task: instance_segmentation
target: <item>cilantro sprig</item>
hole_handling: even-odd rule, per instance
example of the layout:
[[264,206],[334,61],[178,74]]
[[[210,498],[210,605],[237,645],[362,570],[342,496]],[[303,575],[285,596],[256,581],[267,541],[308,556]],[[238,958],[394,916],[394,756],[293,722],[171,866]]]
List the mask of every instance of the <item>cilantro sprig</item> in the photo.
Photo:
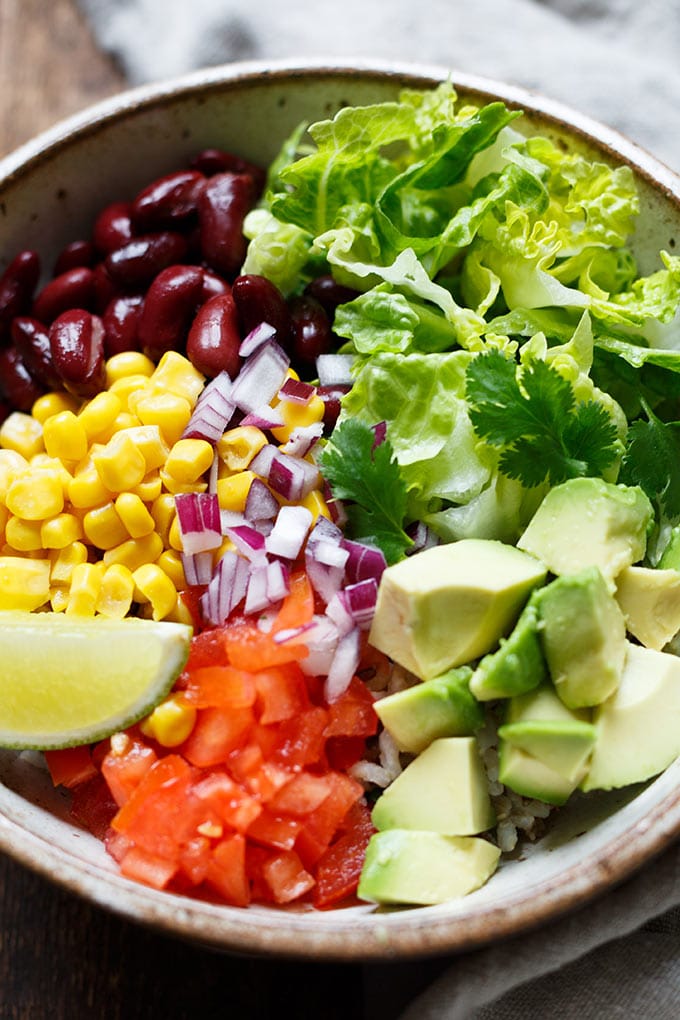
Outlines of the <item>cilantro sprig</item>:
[[357,419],[349,418],[335,428],[320,458],[320,466],[335,498],[342,500],[348,519],[348,531],[351,538],[374,544],[382,550],[389,565],[403,558],[412,541],[403,529],[408,491],[388,438],[376,444],[376,434],[370,426]]
[[671,523],[680,519],[680,422],[664,422],[654,414],[645,399],[641,397],[641,405],[648,420],[638,419],[629,426],[626,450],[623,457],[619,481],[629,485],[639,485],[650,499]]
[[508,477],[518,480],[527,487],[535,487],[546,481],[553,485],[572,477],[599,476],[613,463],[620,452],[616,426],[604,407],[595,401],[577,401],[571,383],[549,364],[539,358],[522,367],[498,350],[490,350],[472,359],[466,372],[466,394],[471,422],[478,436],[501,450],[499,470]]

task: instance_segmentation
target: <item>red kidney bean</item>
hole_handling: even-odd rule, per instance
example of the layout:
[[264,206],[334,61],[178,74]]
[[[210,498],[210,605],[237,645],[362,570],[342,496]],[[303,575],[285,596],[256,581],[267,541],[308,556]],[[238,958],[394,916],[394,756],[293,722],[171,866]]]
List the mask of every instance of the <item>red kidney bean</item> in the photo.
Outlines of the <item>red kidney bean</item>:
[[201,296],[201,304],[217,295],[231,292],[229,284],[220,277],[204,267],[202,270],[203,276],[203,288]]
[[148,285],[160,271],[172,265],[183,261],[187,248],[187,241],[180,233],[165,231],[142,235],[133,239],[126,244],[107,255],[104,263],[107,271],[114,283],[131,290],[137,290]]
[[18,253],[0,276],[0,336],[4,334],[9,328],[10,323],[14,316],[22,314],[29,309],[40,274],[40,259],[36,251],[30,250],[25,250]]
[[34,379],[24,362],[18,350],[14,347],[9,347],[0,351],[0,392],[14,409],[29,413],[36,399],[44,393],[44,388]]
[[230,280],[237,273],[245,258],[247,242],[243,234],[243,222],[255,199],[255,190],[252,177],[246,174],[227,173],[219,173],[208,180],[200,195],[198,206],[202,256],[210,268]]
[[314,365],[316,358],[320,355],[329,352],[333,346],[333,336],[329,319],[322,305],[314,298],[307,296],[293,297],[289,303],[292,326],[292,359],[302,366]]
[[233,154],[216,148],[208,148],[198,153],[191,162],[191,167],[210,177],[223,172],[229,172],[239,174],[247,174],[252,177],[257,195],[261,194],[266,182],[266,171],[261,167],[251,162]]
[[0,424],[2,424],[12,411],[13,409],[7,401],[0,400]]
[[136,197],[132,203],[131,216],[134,229],[139,232],[165,228],[180,227],[187,218],[196,213],[199,193],[205,182],[205,176],[197,170],[181,170],[161,177],[145,187]]
[[173,265],[161,271],[151,284],[144,300],[138,327],[138,333],[141,349],[150,357],[156,359],[169,350],[180,350],[185,347],[187,334],[201,300],[204,284],[203,272],[199,267],[188,265]]
[[96,253],[94,245],[90,240],[77,240],[68,244],[62,249],[57,258],[54,266],[53,275],[59,275],[70,269],[81,267],[92,267],[96,259]]
[[77,395],[87,397],[93,396],[105,387],[104,326],[100,318],[80,309],[72,309],[61,314],[51,325],[49,334],[53,363],[63,382],[66,389]]
[[121,296],[121,288],[114,283],[102,261],[95,266],[93,271],[94,277],[94,290],[95,294],[94,309],[98,314],[102,314],[114,298]]
[[96,247],[104,256],[126,244],[132,239],[133,231],[131,216],[131,203],[119,201],[110,204],[103,209],[96,218],[93,228],[93,240]]
[[350,387],[347,385],[341,385],[326,385],[317,387],[317,394],[323,402],[324,406],[323,423],[327,430],[332,430],[340,414],[342,397],[349,391]]
[[244,336],[261,323],[266,322],[276,329],[276,339],[285,349],[290,345],[292,323],[291,316],[286,300],[276,286],[266,278],[256,274],[243,274],[235,278],[232,285],[232,293],[237,306],[241,331]]
[[210,298],[199,310],[189,330],[186,348],[186,355],[195,367],[205,375],[212,378],[225,369],[233,380],[238,373],[241,364],[238,352],[241,340],[238,325],[238,317],[235,302],[230,292]]
[[60,386],[61,380],[53,365],[49,335],[48,330],[43,323],[36,319],[25,316],[18,316],[13,319],[11,326],[11,338],[14,345],[26,367],[36,381],[50,388],[56,388]]
[[122,352],[140,349],[138,327],[144,298],[140,295],[121,295],[113,298],[106,307],[102,316],[104,328],[104,352],[106,359]]
[[68,270],[46,283],[38,293],[33,304],[33,316],[48,325],[64,311],[74,308],[91,310],[95,303],[95,283],[93,270],[87,267],[77,267]]
[[332,275],[327,274],[318,277],[313,280],[305,287],[304,294],[313,298],[321,304],[331,320],[338,305],[346,303],[358,297],[359,292],[336,281]]

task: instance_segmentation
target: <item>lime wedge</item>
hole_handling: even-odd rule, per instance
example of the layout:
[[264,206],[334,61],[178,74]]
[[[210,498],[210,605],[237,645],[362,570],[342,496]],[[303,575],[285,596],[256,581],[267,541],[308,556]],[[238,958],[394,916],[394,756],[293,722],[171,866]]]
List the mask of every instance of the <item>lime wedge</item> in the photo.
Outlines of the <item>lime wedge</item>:
[[0,747],[50,749],[90,743],[121,730],[149,713],[168,693],[187,660],[193,628],[178,623],[131,618],[121,620],[70,617],[55,613],[32,613],[8,610],[0,612]]

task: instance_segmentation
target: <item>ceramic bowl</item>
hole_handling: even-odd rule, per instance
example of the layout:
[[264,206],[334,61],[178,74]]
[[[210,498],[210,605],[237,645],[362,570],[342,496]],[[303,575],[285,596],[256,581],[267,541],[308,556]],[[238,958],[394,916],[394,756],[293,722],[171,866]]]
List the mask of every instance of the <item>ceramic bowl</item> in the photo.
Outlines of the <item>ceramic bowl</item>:
[[[3,752],[0,757],[0,849],[72,891],[133,920],[229,951],[333,960],[383,960],[430,955],[471,948],[535,926],[587,902],[642,867],[680,835],[680,760],[652,783],[599,796],[574,797],[541,840],[505,861],[487,885],[465,898],[433,907],[387,910],[365,905],[320,912],[309,909],[231,908],[152,890],[122,878],[98,841],[69,822],[67,800],[30,755]],[[671,250],[680,238],[680,178],[618,134],[562,106],[525,91],[434,67],[368,65],[346,66],[307,63],[303,66],[237,64],[126,92],[60,124],[0,162],[0,269],[19,248],[37,247],[47,266],[62,245],[83,233],[106,201],[130,196],[150,179],[174,168],[203,147],[218,145],[266,165],[288,133],[301,121],[328,117],[342,106],[392,99],[403,86],[429,86],[450,75],[461,96],[487,101],[498,98],[526,112],[526,130],[539,130],[607,160],[630,164],[638,180],[642,205],[634,248],[643,272],[655,268],[660,248]]]

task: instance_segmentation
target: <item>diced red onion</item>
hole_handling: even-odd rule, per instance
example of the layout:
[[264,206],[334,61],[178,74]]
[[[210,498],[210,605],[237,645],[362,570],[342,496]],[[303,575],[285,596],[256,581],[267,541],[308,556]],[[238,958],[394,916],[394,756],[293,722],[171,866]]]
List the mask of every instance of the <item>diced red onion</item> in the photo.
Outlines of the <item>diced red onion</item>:
[[219,476],[219,472],[220,460],[216,453],[210,468],[208,479],[208,492],[212,494],[217,492],[217,484]]
[[211,550],[194,554],[180,553],[181,557],[185,579],[188,585],[205,585],[209,583],[212,577],[213,571],[213,554]]
[[246,360],[232,386],[231,393],[231,400],[244,412],[252,412],[270,402],[276,395],[283,384],[290,363],[287,355],[275,341],[270,340],[260,346],[250,358]]
[[267,595],[271,604],[280,601],[290,592],[290,574],[286,565],[279,561],[275,560],[267,564]]
[[340,638],[328,672],[325,684],[325,694],[328,704],[336,701],[347,689],[358,667],[361,653],[361,633],[358,626]]
[[352,385],[351,367],[354,359],[352,355],[332,353],[319,355],[316,360],[316,367],[319,384],[324,386],[333,385]]
[[175,503],[183,550],[186,554],[194,554],[218,548],[222,541],[222,534],[219,503],[216,493],[184,493],[175,495]]
[[265,430],[281,427],[284,423],[283,417],[281,413],[278,409],[266,404],[245,415],[240,424],[243,426],[253,426],[260,429]]
[[379,582],[383,572],[387,565],[384,555],[380,549],[361,543],[343,538],[342,545],[349,553],[349,557],[346,570],[349,581],[353,583],[372,578]]
[[314,516],[306,507],[298,505],[281,507],[278,514],[272,530],[265,540],[265,547],[268,554],[294,560],[300,554]]
[[245,596],[249,574],[249,566],[248,561],[234,552],[228,551],[221,558],[204,594],[201,598],[200,603],[204,618],[210,623],[217,626],[222,625]]
[[262,447],[251,461],[249,465],[249,469],[262,478],[268,478],[272,463],[275,457],[279,455],[278,447],[270,443]]
[[239,511],[220,509],[220,516],[222,535],[225,535],[228,529],[252,523],[246,519],[245,515]]
[[408,535],[413,541],[413,546],[407,550],[407,555],[411,555],[415,553],[440,544],[440,538],[422,521],[418,521],[406,529]]
[[251,567],[249,576],[244,609],[246,614],[258,613],[267,608],[270,604],[267,594],[267,563],[262,564]]
[[233,527],[228,527],[224,530],[226,535],[232,541],[240,553],[253,563],[266,562],[265,539],[262,533],[249,524],[244,524]]
[[344,590],[339,589],[329,601],[326,607],[326,616],[332,620],[337,629],[339,636],[341,637],[348,633],[356,627],[356,624],[347,601],[344,596]]
[[208,383],[198,398],[190,419],[183,433],[183,438],[201,438],[214,444],[223,434],[235,411],[235,404],[231,398],[232,382],[228,373],[224,370]]
[[343,602],[354,622],[361,629],[368,629],[374,616],[377,597],[378,584],[374,578],[369,578],[347,586],[337,595]]
[[263,321],[251,330],[242,341],[239,348],[239,355],[244,358],[250,357],[260,347],[266,342],[272,339],[276,334],[276,329],[268,323]]
[[373,449],[382,444],[385,440],[387,436],[387,424],[385,420],[372,425],[372,429],[374,433],[374,437]]
[[316,387],[301,380],[297,380],[290,377],[285,381],[278,394],[280,399],[303,405],[308,405],[316,393]]
[[313,618],[312,625],[304,628],[303,640],[309,654],[298,663],[302,672],[309,676],[327,676],[332,664],[339,641],[339,636],[336,626],[330,618],[318,615]]
[[318,542],[331,543],[340,546],[344,538],[342,531],[334,522],[322,515],[318,515],[309,537],[309,543],[313,546]]
[[305,426],[301,426],[293,429],[288,439],[281,449],[284,454],[305,457],[315,445],[323,434],[324,427],[322,421]]
[[279,504],[269,488],[260,478],[254,478],[249,488],[245,505],[245,517],[252,522],[256,521],[271,520],[276,517],[279,510]]
[[313,464],[301,458],[290,455],[282,454],[277,451],[271,462],[267,479],[271,488],[288,500],[294,502],[303,500],[312,490],[318,487],[320,476],[318,468]]

